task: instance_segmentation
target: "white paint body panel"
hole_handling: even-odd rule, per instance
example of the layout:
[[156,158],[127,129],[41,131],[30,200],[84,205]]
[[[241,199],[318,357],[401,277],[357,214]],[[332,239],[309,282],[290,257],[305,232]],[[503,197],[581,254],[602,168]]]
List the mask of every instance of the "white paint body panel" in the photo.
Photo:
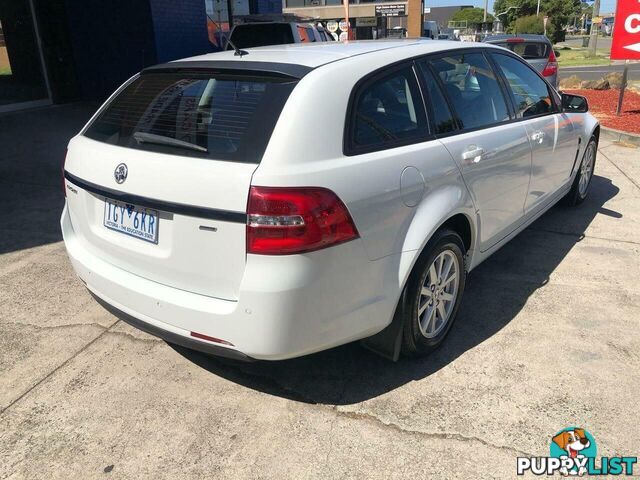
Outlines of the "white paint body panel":
[[[245,213],[250,186],[317,186],[332,189],[348,207],[361,238],[343,244],[302,255],[267,256],[246,254],[244,224],[214,221],[217,232],[198,230],[205,220],[181,215],[161,219],[158,246],[101,229],[100,199],[84,190],[68,194],[61,222],[65,243],[74,268],[93,293],[124,312],[167,331],[188,337],[191,331],[230,341],[237,350],[257,359],[285,359],[306,354],[376,334],[391,322],[401,292],[418,256],[433,233],[453,215],[464,215],[471,227],[472,236],[467,258],[468,270],[476,266],[546,210],[566,192],[574,176],[577,138],[581,139],[580,157],[597,123],[590,115],[563,115],[573,129],[565,144],[575,148],[557,148],[548,158],[532,153],[524,122],[361,155],[344,156],[343,141],[348,100],[356,82],[369,73],[397,61],[442,50],[462,48],[470,44],[408,40],[389,42],[355,42],[249,48],[251,61],[291,63],[316,67],[298,83],[285,105],[260,164],[242,164],[160,154],[110,146],[79,136],[70,141],[66,167],[71,174],[93,183],[113,188],[113,169],[126,158],[130,173],[122,191],[161,200]],[[457,155],[470,143],[481,143],[491,155],[479,166],[463,164]],[[524,208],[533,188],[546,182],[545,177],[554,179],[546,200],[527,213]],[[243,62],[232,51],[192,58]],[[531,164],[540,166],[547,176],[532,177]],[[549,159],[559,162],[549,168]]]
[[[67,200],[70,218],[78,241],[87,251],[113,265],[144,278],[149,278],[161,284],[218,298],[236,300],[245,265],[245,225],[161,212],[158,225],[158,245],[150,244],[103,227],[104,198],[75,187],[77,194],[67,189]],[[250,180],[257,165],[215,161],[206,159],[161,154],[109,145],[78,135],[69,143],[65,169],[84,181],[152,199],[197,206],[240,212],[245,212]],[[128,165],[129,174],[126,183],[118,186],[114,180],[114,170],[122,161]],[[216,232],[200,229],[200,225],[217,229]]]

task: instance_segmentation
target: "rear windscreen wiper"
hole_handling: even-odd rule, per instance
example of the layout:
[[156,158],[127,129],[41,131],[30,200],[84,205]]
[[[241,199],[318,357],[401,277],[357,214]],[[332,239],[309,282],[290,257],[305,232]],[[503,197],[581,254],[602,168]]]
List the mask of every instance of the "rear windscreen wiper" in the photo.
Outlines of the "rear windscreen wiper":
[[208,153],[207,149],[201,146],[169,137],[143,132],[135,132],[133,135],[134,139],[139,143],[145,143],[163,145],[193,150]]

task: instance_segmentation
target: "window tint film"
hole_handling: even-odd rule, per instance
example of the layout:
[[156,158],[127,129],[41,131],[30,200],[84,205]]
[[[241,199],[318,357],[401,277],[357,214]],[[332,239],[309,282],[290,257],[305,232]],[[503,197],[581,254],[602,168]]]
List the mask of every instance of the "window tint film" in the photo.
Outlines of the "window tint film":
[[470,129],[491,126],[510,119],[505,100],[494,72],[483,55],[479,53],[470,53],[444,57],[430,62],[442,81],[445,89],[445,93],[452,105],[456,116],[464,129]]
[[298,26],[297,29],[300,37],[300,41],[303,42],[309,42],[310,40],[307,31],[304,27]]
[[296,82],[278,77],[263,77],[223,74],[144,73],[120,93],[89,126],[84,135],[95,140],[124,147],[171,154],[202,157],[252,163],[259,163],[281,111]]
[[355,125],[353,142],[356,147],[380,146],[384,148],[385,144],[392,144],[423,135],[427,131],[426,120],[415,77],[412,69],[408,67],[388,76],[367,84],[359,94],[355,105],[354,120]]
[[438,85],[427,63],[428,62],[419,62],[419,70],[425,83],[428,96],[430,100],[434,117],[433,122],[435,126],[435,133],[440,134],[450,132],[456,130],[457,126],[453,116],[439,86]]
[[307,36],[310,42],[314,42],[316,41],[313,29],[311,28],[306,28]]
[[522,42],[507,42],[495,43],[495,44],[508,49],[526,59],[546,59],[549,55],[549,45],[541,42],[528,42],[524,41]]
[[[233,28],[230,39],[237,48],[246,48],[273,45],[282,44],[290,44],[295,42],[290,25],[285,23],[267,23],[263,24],[255,24],[239,25]],[[233,49],[230,44],[226,46],[228,50]]]
[[548,85],[529,67],[522,62],[516,59],[505,55],[495,54],[494,58],[496,62],[506,78],[513,96],[518,117],[527,117],[554,112],[554,105],[548,89]]

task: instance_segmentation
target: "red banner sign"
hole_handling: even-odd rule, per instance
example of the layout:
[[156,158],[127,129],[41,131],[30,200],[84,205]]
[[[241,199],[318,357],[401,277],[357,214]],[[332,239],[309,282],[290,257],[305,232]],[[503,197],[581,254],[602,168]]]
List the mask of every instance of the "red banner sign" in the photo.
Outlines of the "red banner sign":
[[611,53],[611,59],[618,60],[627,60],[640,59],[640,0],[618,0],[617,4],[613,34]]

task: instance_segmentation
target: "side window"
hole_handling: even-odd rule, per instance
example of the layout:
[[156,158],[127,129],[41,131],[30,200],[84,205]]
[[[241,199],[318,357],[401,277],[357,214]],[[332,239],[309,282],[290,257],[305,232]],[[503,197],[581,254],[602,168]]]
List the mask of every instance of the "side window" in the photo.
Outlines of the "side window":
[[423,79],[431,105],[433,114],[433,121],[436,134],[441,134],[453,131],[457,128],[456,123],[443,94],[426,61],[418,62],[420,74]]
[[542,79],[527,65],[515,58],[506,55],[498,54],[493,54],[493,57],[507,80],[512,95],[518,118],[523,118],[551,113],[555,111],[555,106],[550,94],[547,83]]
[[306,28],[307,36],[310,42],[316,42],[314,31],[312,28]]
[[454,109],[454,113],[464,130],[493,126],[510,119],[505,99],[494,72],[482,53],[462,53],[429,61],[444,85],[445,93]]
[[350,147],[356,150],[380,150],[409,143],[413,140],[424,138],[428,131],[424,108],[412,67],[407,67],[363,85],[360,91],[356,92],[355,101],[352,108],[350,127]]
[[300,26],[297,26],[297,29],[300,37],[300,41],[303,42],[309,42],[310,40],[307,34],[307,32],[305,28]]

